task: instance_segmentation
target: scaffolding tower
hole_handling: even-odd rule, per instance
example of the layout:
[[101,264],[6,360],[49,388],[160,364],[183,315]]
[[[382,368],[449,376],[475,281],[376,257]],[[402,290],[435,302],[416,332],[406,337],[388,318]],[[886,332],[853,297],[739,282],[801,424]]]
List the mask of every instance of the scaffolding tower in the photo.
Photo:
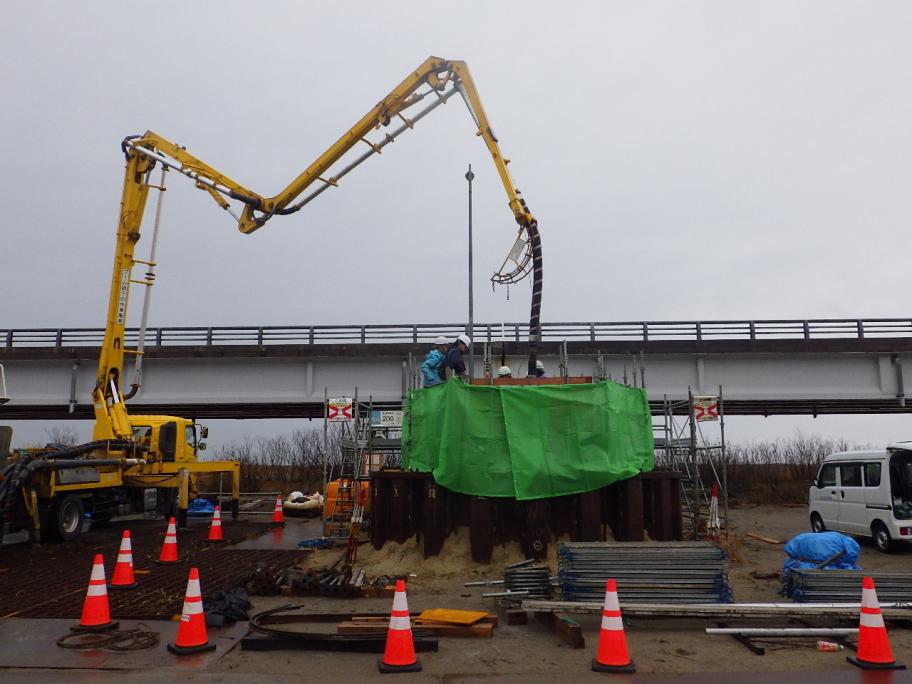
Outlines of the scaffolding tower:
[[[719,529],[727,529],[728,513],[728,498],[723,393],[720,385],[717,396],[710,397],[695,396],[689,387],[687,400],[672,400],[665,396],[661,421],[654,425],[656,448],[662,451],[667,466],[682,473],[681,485],[682,516],[685,526],[685,535],[695,539],[712,536],[712,527],[717,515]],[[707,420],[719,423],[719,441],[708,439],[704,434],[700,424]],[[721,510],[713,510],[711,494],[713,484],[717,487]],[[707,416],[701,405],[712,399],[711,405],[715,407]]]
[[337,541],[360,542],[362,532],[367,529],[365,516],[366,500],[368,488],[363,484],[370,480],[371,473],[401,462],[401,411],[374,408],[372,400],[361,402],[357,399],[357,388],[352,403],[352,420],[341,423],[340,448],[340,460],[337,466],[328,467],[327,482],[337,481],[337,491],[324,522],[324,536]]

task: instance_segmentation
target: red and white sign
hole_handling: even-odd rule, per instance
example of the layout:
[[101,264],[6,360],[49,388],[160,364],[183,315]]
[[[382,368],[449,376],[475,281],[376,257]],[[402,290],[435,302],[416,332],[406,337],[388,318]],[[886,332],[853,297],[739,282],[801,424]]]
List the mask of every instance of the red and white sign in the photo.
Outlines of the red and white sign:
[[331,422],[347,422],[353,419],[352,411],[353,407],[351,398],[341,397],[336,398],[328,398],[328,404],[327,419]]
[[714,421],[719,421],[718,402],[718,397],[714,396],[693,396],[694,413],[694,417],[697,422]]

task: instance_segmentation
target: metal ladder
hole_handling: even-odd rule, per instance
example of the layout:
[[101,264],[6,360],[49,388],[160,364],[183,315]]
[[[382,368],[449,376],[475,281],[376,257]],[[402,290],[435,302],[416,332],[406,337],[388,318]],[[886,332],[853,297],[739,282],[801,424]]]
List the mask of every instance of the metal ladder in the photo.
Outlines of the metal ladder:
[[367,439],[362,439],[357,421],[350,435],[341,439],[341,459],[338,469],[338,487],[335,499],[325,525],[325,536],[335,539],[348,540],[351,531],[353,516],[357,518],[356,508],[360,505],[358,499],[361,490],[360,483],[367,478],[363,473],[364,452],[367,446]]
[[[724,438],[720,444],[706,444],[698,434],[693,413],[691,396],[687,400],[671,401],[666,397],[663,403],[662,422],[652,424],[656,440],[664,451],[668,467],[683,473],[680,481],[681,491],[682,517],[685,523],[684,535],[695,539],[706,535],[700,521],[709,519],[711,501],[711,487],[707,487],[702,472],[708,467],[711,479],[710,485],[714,483],[718,486],[720,499],[727,500],[725,489],[727,482],[724,469]],[[727,505],[718,513],[722,529],[726,528]],[[684,413],[685,420],[677,420]],[[721,387],[719,395],[721,400]]]

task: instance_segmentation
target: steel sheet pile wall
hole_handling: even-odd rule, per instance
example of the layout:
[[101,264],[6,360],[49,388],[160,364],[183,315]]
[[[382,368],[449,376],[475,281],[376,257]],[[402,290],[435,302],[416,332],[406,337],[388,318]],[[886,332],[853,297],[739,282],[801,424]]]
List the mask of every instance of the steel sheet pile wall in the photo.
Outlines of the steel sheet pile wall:
[[861,599],[862,581],[864,576],[871,576],[874,580],[879,602],[912,602],[912,573],[873,572],[849,570],[815,570],[794,570],[789,573],[787,580],[787,592],[796,602],[809,603],[857,602]]
[[416,534],[422,543],[425,557],[439,555],[447,537],[459,527],[469,528],[472,559],[478,562],[488,562],[496,544],[519,541],[527,558],[544,558],[552,541],[559,537],[568,537],[575,541],[643,541],[647,532],[650,538],[659,541],[681,540],[680,474],[675,472],[657,472],[645,473],[590,492],[530,501],[518,501],[514,498],[469,496],[452,492],[436,483],[431,474],[403,471],[382,471],[371,475],[371,543],[379,550],[387,540],[402,543]]
[[617,581],[619,597],[622,602],[656,603],[729,603],[733,601],[727,573],[727,556],[722,549],[708,542],[655,543],[651,542],[617,544],[609,543],[560,543],[557,547],[559,580],[564,601],[600,601],[604,598],[606,580],[612,578]]

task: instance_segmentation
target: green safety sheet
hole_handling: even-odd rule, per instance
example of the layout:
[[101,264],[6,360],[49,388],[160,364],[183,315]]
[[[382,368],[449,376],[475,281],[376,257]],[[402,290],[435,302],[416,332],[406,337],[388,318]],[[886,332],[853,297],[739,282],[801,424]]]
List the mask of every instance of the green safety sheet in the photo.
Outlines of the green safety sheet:
[[411,392],[405,405],[402,440],[403,468],[432,473],[437,484],[462,494],[530,500],[579,493],[594,490],[653,468],[654,445],[651,418],[645,391],[609,381],[585,384],[522,386],[473,386],[453,378],[443,384]]

